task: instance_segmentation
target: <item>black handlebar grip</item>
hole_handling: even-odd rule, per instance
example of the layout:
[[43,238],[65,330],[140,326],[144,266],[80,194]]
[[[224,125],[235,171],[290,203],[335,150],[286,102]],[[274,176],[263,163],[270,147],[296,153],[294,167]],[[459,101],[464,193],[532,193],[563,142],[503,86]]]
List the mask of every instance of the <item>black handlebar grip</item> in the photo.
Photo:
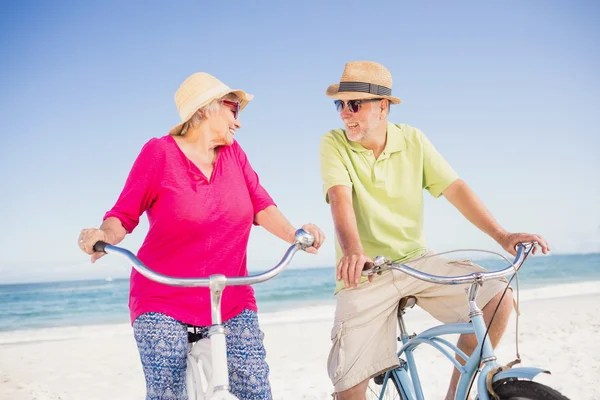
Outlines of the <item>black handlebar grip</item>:
[[108,243],[101,241],[99,241],[94,244],[93,248],[95,252],[101,252],[105,253],[105,248],[108,244]]

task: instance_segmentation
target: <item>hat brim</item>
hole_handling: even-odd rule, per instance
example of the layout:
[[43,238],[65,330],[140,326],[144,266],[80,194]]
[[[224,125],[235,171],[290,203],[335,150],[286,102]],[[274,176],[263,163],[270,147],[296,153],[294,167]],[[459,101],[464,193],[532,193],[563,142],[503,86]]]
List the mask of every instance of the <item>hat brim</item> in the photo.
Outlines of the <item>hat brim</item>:
[[254,96],[240,89],[236,89],[232,90],[231,89],[220,93],[207,101],[197,106],[193,112],[189,115],[179,124],[172,128],[169,132],[170,135],[179,135],[180,131],[183,126],[193,115],[197,110],[205,106],[214,100],[219,99],[227,95],[232,93],[236,95],[240,100],[240,113],[253,98]]
[[403,101],[397,97],[389,96],[385,96],[362,92],[339,92],[339,84],[332,84],[327,88],[326,93],[327,96],[332,98],[346,101],[347,100],[352,100],[369,99],[380,98],[389,100],[393,104],[399,104]]

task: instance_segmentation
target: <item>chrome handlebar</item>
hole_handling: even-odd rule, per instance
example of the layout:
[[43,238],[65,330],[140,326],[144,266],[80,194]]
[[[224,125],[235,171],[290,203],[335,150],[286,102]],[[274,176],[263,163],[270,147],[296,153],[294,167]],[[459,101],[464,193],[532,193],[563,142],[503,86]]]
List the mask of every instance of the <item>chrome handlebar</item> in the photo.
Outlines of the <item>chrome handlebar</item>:
[[[486,280],[502,278],[518,271],[531,251],[537,244],[535,241],[528,243],[519,243],[516,247],[517,253],[513,262],[508,267],[501,270],[489,272],[477,272],[466,275],[448,277],[424,273],[401,263],[391,262],[390,259],[382,256],[375,257],[373,261],[373,267],[368,269],[363,270],[362,275],[366,276],[375,274],[379,274],[390,269],[399,270],[417,279],[437,284],[454,285],[458,284],[481,283]],[[436,255],[430,256],[435,257]]]
[[116,254],[129,260],[137,271],[148,279],[171,286],[188,287],[209,287],[214,280],[218,280],[222,286],[237,286],[250,285],[266,281],[278,275],[291,261],[293,257],[298,250],[304,250],[309,247],[314,243],[314,236],[300,228],[295,234],[295,242],[290,246],[281,260],[276,266],[271,269],[260,274],[242,277],[226,277],[222,275],[211,275],[211,277],[201,278],[179,278],[165,275],[150,269],[129,250],[108,244],[104,242],[97,242],[94,246],[94,251],[104,252],[108,254]]

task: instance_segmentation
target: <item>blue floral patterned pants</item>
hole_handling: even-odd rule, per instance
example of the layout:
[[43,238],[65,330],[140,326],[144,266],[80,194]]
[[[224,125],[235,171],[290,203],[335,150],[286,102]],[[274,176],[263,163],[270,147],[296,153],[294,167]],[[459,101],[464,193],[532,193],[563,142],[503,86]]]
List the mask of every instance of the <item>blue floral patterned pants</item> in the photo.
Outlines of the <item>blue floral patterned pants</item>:
[[[147,395],[145,400],[187,400],[186,385],[186,369],[188,334],[188,329],[186,325],[164,314],[158,313],[141,314],[134,322],[133,327],[146,380]],[[231,392],[241,400],[258,400],[271,399],[271,388],[268,380],[269,368],[265,360],[266,354],[263,344],[264,333],[259,329],[257,314],[253,311],[245,310],[242,313],[224,323],[226,340],[230,387]],[[209,327],[198,327],[197,332],[206,338]]]

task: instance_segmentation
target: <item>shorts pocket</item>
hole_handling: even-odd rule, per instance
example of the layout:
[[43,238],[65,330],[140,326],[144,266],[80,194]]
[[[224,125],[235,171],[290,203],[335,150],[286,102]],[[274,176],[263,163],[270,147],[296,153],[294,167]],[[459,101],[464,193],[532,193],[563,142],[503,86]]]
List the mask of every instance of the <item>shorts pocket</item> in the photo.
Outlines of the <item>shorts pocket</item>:
[[344,368],[345,358],[343,342],[344,324],[341,323],[332,329],[332,336],[331,334],[332,345],[328,359],[328,373],[330,378],[334,385],[344,376]]

